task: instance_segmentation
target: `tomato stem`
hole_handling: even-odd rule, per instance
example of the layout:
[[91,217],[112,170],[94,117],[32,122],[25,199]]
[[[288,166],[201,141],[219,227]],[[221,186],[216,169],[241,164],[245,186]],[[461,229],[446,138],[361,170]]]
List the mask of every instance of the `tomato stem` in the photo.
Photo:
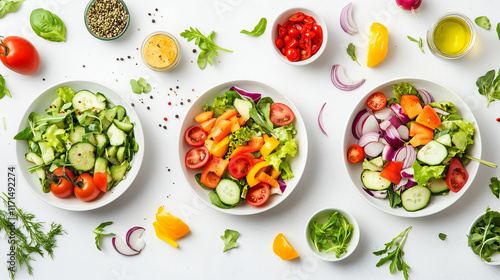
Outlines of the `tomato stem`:
[[0,45],[3,49],[3,51],[2,53],[0,49],[0,54],[4,56],[7,56],[9,52],[9,48],[3,43],[3,38],[5,37],[1,36],[0,37]]

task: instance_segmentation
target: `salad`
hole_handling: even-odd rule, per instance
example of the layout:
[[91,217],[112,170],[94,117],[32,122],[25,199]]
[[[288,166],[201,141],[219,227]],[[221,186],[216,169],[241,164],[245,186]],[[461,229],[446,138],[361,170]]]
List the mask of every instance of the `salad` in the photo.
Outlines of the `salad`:
[[445,100],[435,102],[431,94],[423,89],[418,89],[408,82],[393,85],[394,98],[388,98],[385,92],[374,92],[368,97],[366,107],[357,114],[352,124],[352,134],[358,141],[350,146],[347,151],[347,159],[354,164],[361,163],[363,170],[360,175],[364,190],[373,197],[388,200],[392,208],[401,207],[408,211],[415,211],[425,208],[429,203],[432,196],[445,195],[451,192],[459,192],[468,181],[468,174],[463,165],[467,163],[470,157],[466,155],[467,147],[474,143],[474,124],[460,117],[453,103]]
[[216,96],[212,104],[204,104],[203,111],[194,117],[196,124],[189,127],[184,133],[184,139],[192,148],[185,154],[185,164],[187,168],[201,170],[194,177],[201,187],[211,191],[208,195],[212,204],[220,208],[227,209],[237,206],[242,201],[257,207],[265,204],[272,194],[282,195],[286,188],[285,180],[293,178],[294,174],[289,165],[289,160],[296,155],[298,148],[298,141],[294,138],[297,132],[293,122],[295,118],[294,112],[285,104],[275,102],[269,97],[264,97],[259,93],[251,93],[234,86],[228,90]]
[[29,125],[15,136],[14,140],[28,141],[28,150],[25,156],[26,160],[35,165],[28,169],[31,173],[36,172],[44,193],[50,193],[59,198],[65,198],[73,194],[82,201],[90,201],[96,198],[102,192],[107,192],[116,186],[125,176],[130,167],[130,161],[139,148],[134,136],[134,125],[127,116],[125,108],[120,105],[115,105],[101,93],[94,93],[87,90],[81,90],[75,93],[71,88],[61,87],[56,90],[57,96],[45,111],[43,115],[32,111],[28,117]]

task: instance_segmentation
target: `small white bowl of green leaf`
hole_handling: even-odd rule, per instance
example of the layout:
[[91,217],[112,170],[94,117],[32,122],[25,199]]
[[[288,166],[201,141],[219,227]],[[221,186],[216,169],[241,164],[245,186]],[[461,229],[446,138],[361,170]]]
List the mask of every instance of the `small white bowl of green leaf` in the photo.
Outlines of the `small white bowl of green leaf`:
[[353,253],[359,242],[360,236],[360,232],[359,227],[354,217],[346,211],[335,208],[326,208],[316,212],[311,216],[306,225],[305,234],[307,243],[313,253],[318,259],[331,262],[343,260]]
[[490,265],[500,265],[500,213],[497,211],[493,211],[488,207],[485,213],[480,214],[473,222],[470,227],[468,233],[468,245],[475,254],[479,256],[481,260]]

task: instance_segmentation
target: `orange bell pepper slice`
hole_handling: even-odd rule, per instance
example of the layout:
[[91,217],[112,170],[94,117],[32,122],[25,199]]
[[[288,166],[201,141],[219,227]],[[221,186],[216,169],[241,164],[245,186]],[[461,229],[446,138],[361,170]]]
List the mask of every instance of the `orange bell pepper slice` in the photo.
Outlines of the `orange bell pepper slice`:
[[229,136],[226,136],[226,137],[216,144],[211,147],[210,153],[215,156],[218,157],[222,158],[226,153],[228,149],[229,145]]
[[206,132],[208,132],[214,127],[216,120],[216,118],[212,118],[210,119],[209,119],[200,123],[200,127]]
[[201,124],[203,122],[208,120],[212,118],[214,113],[213,111],[207,111],[203,112],[194,117],[195,121]]
[[231,126],[232,122],[228,120],[223,120],[216,124],[216,127],[213,133],[211,133],[211,136],[214,141],[219,142],[231,132]]
[[279,185],[276,179],[273,178],[273,177],[266,173],[264,169],[260,169],[257,173],[255,177],[258,180],[262,182],[266,183],[271,186],[275,188],[279,188]]
[[232,154],[228,157],[231,159],[235,157],[243,154],[255,152],[261,149],[264,144],[264,139],[263,137],[259,137],[255,136],[257,137],[253,137],[248,141],[247,145],[243,145],[236,147]]
[[201,175],[200,182],[210,188],[215,188],[220,180],[223,174],[227,168],[229,161],[224,159],[220,157],[213,156],[205,166],[203,170]]
[[282,233],[279,233],[275,238],[273,244],[273,252],[277,255],[283,260],[290,260],[299,257],[299,255],[296,250],[292,247],[286,238]]
[[250,187],[252,187],[256,185],[260,182],[256,177],[257,174],[261,169],[266,167],[270,165],[270,164],[265,161],[263,161],[254,165],[247,175],[246,178],[246,180]]

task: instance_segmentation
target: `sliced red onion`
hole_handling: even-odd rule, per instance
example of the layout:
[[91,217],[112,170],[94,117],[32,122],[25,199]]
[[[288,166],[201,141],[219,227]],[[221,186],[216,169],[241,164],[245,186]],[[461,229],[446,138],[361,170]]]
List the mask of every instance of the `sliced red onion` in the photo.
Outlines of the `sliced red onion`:
[[444,115],[449,115],[449,113],[439,108],[433,108],[434,111],[439,114]]
[[240,95],[245,96],[251,99],[256,103],[261,99],[261,94],[259,93],[255,93],[249,92],[235,86],[233,86],[229,89],[232,91],[237,91]]
[[367,117],[363,123],[362,128],[362,133],[363,135],[369,132],[379,132],[379,124],[377,119],[372,115],[371,115]]
[[385,144],[383,145],[388,145],[387,141],[383,138],[381,136],[379,139],[379,142]]
[[116,251],[121,254],[127,256],[131,256],[139,254],[139,252],[134,250],[127,245],[122,239],[117,237],[113,237],[112,240],[112,244]]
[[327,103],[325,102],[322,106],[319,113],[318,118],[318,124],[322,133],[326,135],[327,136],[328,136],[325,130],[324,129],[322,121],[322,116],[324,108]]
[[375,117],[380,120],[384,120],[389,118],[393,115],[394,115],[393,111],[389,108],[387,107],[385,107],[379,110],[374,112]]
[[369,132],[367,133],[362,135],[359,139],[357,143],[359,146],[364,147],[369,143],[372,142],[378,142],[379,140],[380,134],[377,132]]
[[349,3],[342,9],[340,17],[340,24],[342,29],[347,33],[351,35],[352,35],[358,32],[357,27],[354,22],[352,15],[352,3]]
[[370,157],[375,157],[379,156],[382,152],[385,146],[383,143],[377,142],[371,142],[366,145],[365,144],[364,150],[365,154]]
[[396,161],[403,162],[406,157],[407,153],[405,146],[403,146],[396,150],[396,152],[394,154],[392,161]]
[[393,184],[393,188],[394,192],[396,192],[400,190],[405,188],[408,182],[408,179],[406,178],[401,178],[400,182],[398,183],[400,184]]
[[371,196],[376,198],[380,198],[382,199],[387,197],[387,191],[377,191],[369,190],[364,187],[361,188]]
[[399,136],[404,140],[409,140],[409,128],[405,125],[400,125],[397,129]]
[[365,81],[365,79],[363,79],[357,82],[355,82],[347,78],[344,73],[343,67],[339,64],[336,64],[332,66],[331,73],[331,80],[334,86],[339,89],[345,91],[350,91],[355,89],[361,86]]
[[385,131],[388,127],[392,125],[390,121],[389,120],[386,120],[382,121],[379,125],[379,127],[381,131]]
[[417,90],[421,96],[424,102],[424,105],[426,105],[433,102],[434,100],[431,94],[427,91],[423,89],[417,89]]
[[391,161],[394,156],[395,150],[391,145],[387,144],[388,145],[385,145],[382,151],[382,159],[385,161]]
[[271,195],[275,194],[280,195],[284,194],[283,193],[280,188],[272,187],[271,188]]
[[142,237],[145,231],[145,228],[141,227],[134,227],[127,231],[125,241],[126,239],[126,244],[133,250],[137,252],[140,252],[145,246],[146,245]]
[[353,122],[352,126],[352,130],[353,136],[357,139],[359,139],[363,133],[362,134],[362,130],[363,124],[367,117],[371,115],[366,109],[363,109],[357,114]]
[[281,177],[279,177],[277,181],[278,181],[279,187],[279,188],[281,191],[281,193],[285,193],[284,192],[287,187],[286,183],[285,183]]
[[383,136],[391,146],[397,149],[405,144],[405,142],[399,135],[395,127],[391,125],[384,131]]
[[406,157],[403,163],[403,167],[401,168],[405,169],[410,168],[416,159],[417,152],[416,152],[415,148],[411,145],[406,145]]
[[407,179],[414,178],[414,172],[413,168],[409,167],[411,168],[406,168],[401,171],[401,177]]
[[410,119],[404,111],[402,107],[397,103],[393,103],[390,107],[403,124],[405,124],[410,121]]
[[414,186],[418,185],[418,183],[413,179],[409,178],[408,181],[407,185],[406,183],[406,188],[404,189],[408,189]]

